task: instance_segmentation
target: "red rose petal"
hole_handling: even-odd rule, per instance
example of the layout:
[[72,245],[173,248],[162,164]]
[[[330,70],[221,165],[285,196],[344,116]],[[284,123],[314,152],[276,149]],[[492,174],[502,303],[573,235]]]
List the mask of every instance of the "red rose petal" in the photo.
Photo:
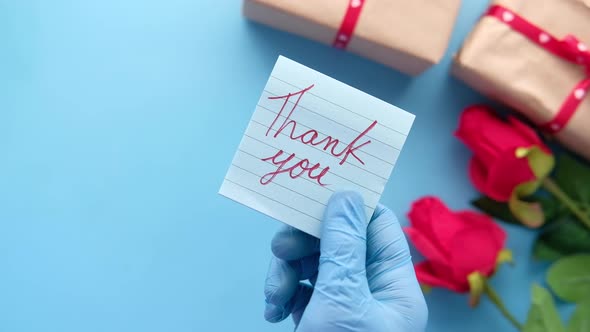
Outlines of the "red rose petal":
[[494,240],[496,245],[493,249],[498,252],[504,248],[507,235],[505,231],[496,223],[494,222],[492,218],[484,214],[474,212],[470,211],[460,211],[456,213],[458,217],[465,221],[465,223],[471,226],[485,228],[489,233],[489,237]]
[[534,145],[541,145],[539,137],[529,128],[524,124],[513,118],[510,118],[506,121],[496,115],[494,111],[485,106],[476,105],[468,108],[462,113],[456,136],[462,140],[474,153],[483,164],[487,167],[493,164],[498,157],[505,151],[521,147],[526,147]]
[[[482,140],[481,145],[492,145],[496,147],[497,151],[504,151],[511,148],[532,145],[528,138],[524,137],[508,123],[494,115],[486,124],[486,122],[482,123],[483,127],[480,133]],[[495,117],[495,121],[491,119]]]
[[469,166],[469,175],[472,182],[478,191],[484,193],[487,189],[487,168],[477,157],[473,157],[470,161]]
[[407,227],[403,229],[410,239],[413,244],[423,256],[430,260],[439,263],[437,264],[448,265],[449,263],[449,259],[444,252],[439,249],[432,241],[419,230],[413,227]]
[[450,245],[455,238],[456,234],[464,229],[466,225],[461,219],[456,216],[456,214],[451,211],[439,200],[436,205],[433,205],[429,211],[432,228],[434,232],[436,241],[441,249],[442,247],[446,255],[448,255]]
[[419,282],[426,285],[433,287],[440,287],[448,289],[456,292],[463,293],[468,292],[469,288],[468,284],[464,284],[462,283],[458,284],[454,283],[450,280],[448,276],[437,276],[434,272],[429,261],[424,262],[420,263],[415,266],[416,276]]
[[439,207],[444,204],[437,198],[428,196],[414,202],[408,215],[411,225],[430,241],[440,252],[445,252],[444,248],[441,247],[436,239],[437,239],[436,233],[433,227],[433,221],[431,213],[431,210],[440,208]]
[[490,128],[494,128],[501,124],[498,119],[494,116],[492,110],[485,106],[477,105],[476,106],[468,107],[461,115],[458,128],[455,135],[479,157],[486,164],[491,162],[494,160],[498,150],[496,144],[486,144],[486,132],[490,132]]
[[496,265],[496,261],[499,251],[497,244],[497,239],[490,236],[489,228],[473,228],[471,229],[465,229],[457,235],[450,248],[451,252],[451,266],[453,267],[455,284],[463,281],[467,282],[467,276],[471,273],[477,271],[488,277],[494,270]]
[[520,133],[527,142],[529,142],[529,145],[536,145],[540,146],[544,145],[539,137],[535,131],[535,130],[525,124],[513,116],[509,116],[508,121],[513,128]]
[[410,216],[412,227],[405,228],[405,232],[416,247],[428,260],[416,266],[416,272],[420,282],[430,286],[447,288],[459,292],[465,292],[469,291],[468,275],[476,271],[488,276],[495,270],[497,257],[506,239],[506,233],[490,217],[480,213],[465,211],[455,213],[449,210],[440,199],[433,197],[428,197],[414,203]]
[[493,165],[488,165],[488,171],[487,184],[484,193],[494,199],[501,202],[508,202],[515,188],[519,185],[537,179],[529,164],[528,159],[524,158],[520,158],[516,157],[515,148],[504,152],[499,156]]
[[516,130],[528,141],[530,146],[537,146],[541,148],[545,152],[548,154],[552,154],[552,152],[543,142],[535,130],[519,120],[517,118],[510,116],[508,119],[514,128]]

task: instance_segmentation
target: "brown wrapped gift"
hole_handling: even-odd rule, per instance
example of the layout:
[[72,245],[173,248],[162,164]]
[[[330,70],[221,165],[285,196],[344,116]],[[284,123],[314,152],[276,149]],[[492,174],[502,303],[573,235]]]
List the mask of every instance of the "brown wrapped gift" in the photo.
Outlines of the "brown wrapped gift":
[[[348,45],[347,50],[412,75],[416,75],[439,62],[445,52],[460,5],[461,0],[367,0],[364,4],[353,35]],[[244,0],[244,15],[255,21],[327,44],[332,44],[349,7],[359,0]]]
[[[494,17],[484,16],[466,41],[462,49],[456,57],[453,69],[454,75],[463,80],[476,89],[503,102],[521,112],[537,124],[544,124],[554,119],[564,102],[578,83],[586,77],[585,67],[571,62],[557,56],[523,36],[520,32],[513,30],[510,26]],[[494,0],[493,4],[504,6],[557,38],[573,35],[586,45],[590,45],[590,0]],[[586,97],[564,129],[557,133],[556,137],[565,145],[590,160],[590,97]]]

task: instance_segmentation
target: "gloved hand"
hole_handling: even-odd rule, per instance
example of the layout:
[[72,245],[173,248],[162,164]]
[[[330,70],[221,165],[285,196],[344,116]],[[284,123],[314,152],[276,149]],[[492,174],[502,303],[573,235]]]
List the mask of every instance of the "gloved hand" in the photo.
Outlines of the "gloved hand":
[[[335,193],[327,205],[321,227],[321,240],[289,227],[277,233],[272,242],[272,250],[274,254],[266,281],[265,290],[266,299],[265,318],[270,322],[279,322],[291,315],[299,332],[338,332],[342,331],[365,332],[416,332],[425,330],[428,313],[422,292],[416,279],[407,243],[397,219],[391,210],[381,205],[377,207],[370,223],[366,222],[363,198],[359,194],[352,192]],[[311,286],[301,280],[309,280]]]

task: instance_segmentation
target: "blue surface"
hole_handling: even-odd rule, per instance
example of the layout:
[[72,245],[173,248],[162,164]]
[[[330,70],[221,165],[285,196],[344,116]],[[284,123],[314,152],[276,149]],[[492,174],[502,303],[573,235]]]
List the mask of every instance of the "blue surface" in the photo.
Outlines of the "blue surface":
[[[0,0],[0,331],[86,332],[95,331],[292,331],[291,322],[274,325],[263,322],[263,284],[270,254],[269,241],[279,223],[216,194],[267,78],[279,53],[416,114],[417,121],[382,200],[404,219],[411,201],[428,194],[440,195],[453,208],[465,208],[476,194],[465,175],[469,152],[451,135],[462,107],[485,99],[448,76],[450,58],[486,5],[487,0],[465,0],[449,51],[443,63],[414,80],[366,60],[245,21],[240,15],[240,1],[150,0],[56,1]],[[477,310],[468,309],[466,297],[439,290],[429,295],[430,331],[509,331],[509,326],[486,300]],[[529,303],[529,283],[543,278],[544,265],[528,262],[533,233],[507,226],[510,234],[508,245],[515,253],[518,266],[501,270],[493,282],[519,320],[524,320]]]

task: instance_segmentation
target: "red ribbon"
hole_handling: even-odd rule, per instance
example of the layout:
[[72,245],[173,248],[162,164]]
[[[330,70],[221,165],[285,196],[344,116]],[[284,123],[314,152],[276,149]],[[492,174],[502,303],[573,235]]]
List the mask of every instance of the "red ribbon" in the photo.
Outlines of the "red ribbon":
[[346,49],[353,35],[362,11],[364,4],[366,0],[350,0],[347,10],[340,27],[337,33],[333,42],[333,47],[341,49]]
[[589,48],[575,37],[570,34],[563,39],[559,39],[530,22],[513,11],[500,5],[492,5],[486,15],[494,17],[508,25],[514,30],[519,32],[533,42],[552,53],[570,62],[578,64],[585,67],[586,71],[586,78],[577,84],[568,96],[555,117],[550,121],[544,124],[540,125],[541,129],[549,133],[554,134],[565,128],[590,90],[590,53]]

